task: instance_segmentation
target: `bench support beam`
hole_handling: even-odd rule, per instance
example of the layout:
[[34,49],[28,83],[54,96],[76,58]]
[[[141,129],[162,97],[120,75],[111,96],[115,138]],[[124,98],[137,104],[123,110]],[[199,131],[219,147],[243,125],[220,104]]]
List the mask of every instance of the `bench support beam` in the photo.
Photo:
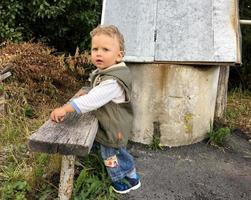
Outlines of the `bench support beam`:
[[59,193],[58,195],[60,200],[69,200],[71,197],[73,189],[74,170],[75,158],[75,156],[73,155],[65,156],[64,154],[62,157],[61,171],[60,178]]

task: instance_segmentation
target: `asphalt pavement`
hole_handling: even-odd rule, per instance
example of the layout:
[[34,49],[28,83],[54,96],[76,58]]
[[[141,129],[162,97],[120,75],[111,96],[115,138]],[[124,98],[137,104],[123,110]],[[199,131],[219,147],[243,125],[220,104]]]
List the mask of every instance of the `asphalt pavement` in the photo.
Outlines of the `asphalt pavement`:
[[237,130],[225,140],[223,147],[219,147],[210,145],[205,141],[195,144],[186,146],[167,148],[160,150],[154,151],[147,146],[133,143],[129,145],[129,150],[135,158],[137,169],[141,177],[142,186],[138,190],[132,191],[125,195],[121,195],[121,200],[251,200],[251,144],[248,138],[242,134]]

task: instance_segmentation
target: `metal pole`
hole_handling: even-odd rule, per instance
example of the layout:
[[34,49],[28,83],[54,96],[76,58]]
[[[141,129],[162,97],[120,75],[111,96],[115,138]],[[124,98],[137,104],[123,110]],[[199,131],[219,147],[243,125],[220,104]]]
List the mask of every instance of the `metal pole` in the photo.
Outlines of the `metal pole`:
[[251,20],[239,20],[240,22],[240,24],[249,25],[251,25]]

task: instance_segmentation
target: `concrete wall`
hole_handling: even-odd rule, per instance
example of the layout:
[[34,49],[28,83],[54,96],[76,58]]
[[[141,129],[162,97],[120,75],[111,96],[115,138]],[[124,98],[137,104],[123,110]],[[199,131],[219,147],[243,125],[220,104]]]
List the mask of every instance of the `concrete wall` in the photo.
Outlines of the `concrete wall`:
[[153,135],[160,137],[160,143],[165,146],[175,146],[186,145],[201,141],[205,138],[206,134],[210,128],[210,123],[213,122],[219,72],[219,67],[215,66],[205,67],[207,66],[196,67],[184,65],[152,64],[143,64],[127,63],[132,72],[133,80],[133,87],[132,100],[135,116],[134,120],[132,141],[148,144],[152,144]]

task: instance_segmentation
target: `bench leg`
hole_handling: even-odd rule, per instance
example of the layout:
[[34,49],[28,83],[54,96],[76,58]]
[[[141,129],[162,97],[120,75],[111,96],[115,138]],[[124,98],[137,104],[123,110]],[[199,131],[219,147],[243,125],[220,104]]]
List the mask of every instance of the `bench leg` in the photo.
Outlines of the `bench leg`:
[[59,189],[59,193],[58,195],[60,200],[68,200],[71,198],[73,187],[74,170],[75,160],[75,156],[71,155],[67,156],[63,155],[62,158],[61,170],[60,179]]
[[6,109],[5,100],[5,96],[4,95],[0,95],[0,115],[5,115]]

